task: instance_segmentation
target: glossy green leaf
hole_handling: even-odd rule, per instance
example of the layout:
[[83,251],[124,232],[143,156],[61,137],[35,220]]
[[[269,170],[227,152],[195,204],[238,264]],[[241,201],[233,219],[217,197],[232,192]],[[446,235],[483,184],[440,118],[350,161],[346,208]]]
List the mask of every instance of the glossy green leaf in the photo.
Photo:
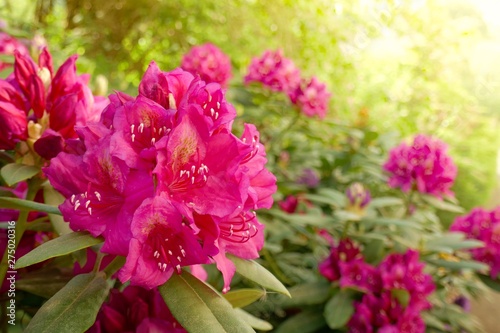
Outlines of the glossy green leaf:
[[240,319],[230,303],[228,302],[208,285],[195,277],[188,272],[184,271],[180,275],[174,273],[170,279],[163,285],[159,287],[160,293],[174,316],[185,329],[191,333],[235,333],[254,332],[250,325]]
[[235,310],[237,316],[243,321],[247,323],[253,328],[262,331],[269,331],[273,329],[273,326],[268,322],[256,317],[245,311],[241,309],[237,308],[233,310]]
[[330,295],[330,291],[331,285],[328,281],[324,280],[319,280],[319,281],[297,285],[290,288],[289,291],[291,295],[291,298],[284,298],[282,304],[283,307],[292,307],[299,306],[320,304],[326,302]]
[[325,319],[320,311],[307,311],[307,310],[286,320],[276,329],[275,333],[313,333],[327,325]]
[[7,184],[7,185],[11,186],[34,176],[40,172],[40,168],[33,166],[25,165],[17,163],[11,163],[6,165],[0,170],[0,174]]
[[247,260],[228,254],[227,253],[227,257],[235,264],[237,272],[244,277],[258,284],[267,289],[278,292],[285,295],[290,297],[290,293],[282,283],[271,273],[266,269],[256,262],[252,260]]
[[333,329],[341,328],[345,326],[351,317],[354,312],[353,300],[351,291],[345,290],[340,290],[327,302],[324,311],[324,315],[327,323],[330,328]]
[[51,258],[65,255],[81,249],[83,249],[103,242],[103,239],[99,237],[95,238],[87,232],[71,232],[73,233],[63,235],[44,243],[33,249],[33,250],[17,260],[15,268],[17,269],[28,266]]
[[103,302],[106,298],[109,292],[110,286],[107,282],[103,273],[89,273],[76,276],[68,282],[66,286],[59,291],[40,308],[32,319],[24,332],[29,333],[78,332],[85,332],[94,322],[98,312]]
[[58,208],[50,205],[45,204],[27,200],[16,198],[4,197],[0,197],[0,208],[7,208],[20,210],[25,211],[36,211],[48,213],[62,215]]
[[259,289],[246,289],[240,289],[228,292],[222,296],[235,308],[241,308],[253,303],[258,300],[263,298],[266,294],[265,290]]

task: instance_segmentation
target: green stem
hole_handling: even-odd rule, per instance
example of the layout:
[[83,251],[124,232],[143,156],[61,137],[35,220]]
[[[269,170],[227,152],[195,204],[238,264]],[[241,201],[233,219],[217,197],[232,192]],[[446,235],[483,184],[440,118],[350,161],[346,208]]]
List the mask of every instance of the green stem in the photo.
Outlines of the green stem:
[[348,231],[353,221],[353,220],[348,219],[350,220],[347,220],[343,231],[341,237],[341,239],[345,239],[347,236]]
[[[19,216],[15,226],[15,250],[18,246],[27,227],[27,222],[29,211],[19,211]],[[28,180],[28,189],[26,199],[27,200],[31,201],[35,198],[36,194],[40,188],[41,183],[39,179]],[[7,247],[4,253],[2,260],[0,264],[0,281],[4,281],[6,274],[8,270],[14,271],[14,268],[9,269],[9,252]]]
[[414,195],[415,191],[411,190],[410,191],[407,197],[406,205],[405,218],[409,217],[413,214],[410,213],[411,206],[412,204],[412,199]]

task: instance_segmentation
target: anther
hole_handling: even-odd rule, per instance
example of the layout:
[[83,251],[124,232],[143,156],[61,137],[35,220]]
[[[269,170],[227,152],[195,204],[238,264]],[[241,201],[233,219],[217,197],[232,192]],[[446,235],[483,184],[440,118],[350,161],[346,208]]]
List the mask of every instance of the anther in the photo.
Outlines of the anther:
[[90,207],[88,207],[88,211],[89,215],[92,215],[92,208]]
[[71,197],[71,203],[74,204],[75,200],[76,195],[75,197],[74,193]]
[[143,133],[144,129],[144,123],[140,123],[140,125],[138,127],[139,132],[142,133]]
[[101,201],[101,196],[99,192],[95,191],[94,193],[98,200],[99,201]]
[[133,123],[130,128],[131,129],[131,133],[133,133],[135,128],[135,126]]
[[135,140],[135,134],[132,134],[131,137],[132,142],[136,141]]
[[80,201],[78,199],[75,203],[74,210],[76,211],[80,205]]
[[88,208],[91,202],[90,200],[87,200],[85,204],[85,208]]

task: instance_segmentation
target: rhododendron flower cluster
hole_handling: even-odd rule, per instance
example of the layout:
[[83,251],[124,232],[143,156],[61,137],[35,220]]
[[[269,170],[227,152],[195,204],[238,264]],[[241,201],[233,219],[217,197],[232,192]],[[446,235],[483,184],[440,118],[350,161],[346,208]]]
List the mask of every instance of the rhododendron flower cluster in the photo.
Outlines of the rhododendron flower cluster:
[[232,75],[231,70],[231,62],[229,57],[225,54],[216,46],[210,43],[205,44],[193,47],[190,51],[183,56],[181,64],[181,68],[195,75],[199,75],[204,82],[211,83],[213,82],[218,83],[225,88]]
[[325,84],[320,82],[316,77],[308,78],[301,77],[300,71],[291,60],[283,56],[282,50],[273,51],[267,50],[259,57],[253,59],[248,69],[248,73],[244,78],[245,83],[255,82],[259,82],[274,91],[286,93],[293,104],[297,105],[306,116],[312,117],[317,115],[321,118],[325,117],[328,107],[329,100],[331,96]]
[[490,266],[490,275],[494,280],[500,272],[500,207],[490,211],[484,209],[476,206],[470,213],[464,216],[457,217],[450,227],[450,231],[456,231],[465,233],[468,239],[475,239],[484,242],[484,247],[469,249],[474,259],[482,262]]
[[277,180],[265,167],[266,155],[255,126],[246,123],[241,139],[230,132],[236,112],[226,100],[221,86],[216,83],[206,83],[183,69],[163,72],[152,62],[140,83],[138,97],[132,97],[119,92],[110,96],[111,104],[104,110],[100,122],[77,128],[81,140],[71,152],[61,152],[44,171],[53,186],[67,198],[59,208],[73,230],[88,230],[93,236],[104,236],[103,252],[127,257],[126,262],[118,275],[121,281],[148,288],[160,286],[175,272],[181,274],[182,267],[215,262],[224,277],[224,291],[228,291],[236,267],[225,255],[229,253],[245,259],[256,258],[263,244],[263,226],[257,219],[254,209],[271,208]]
[[[348,324],[349,332],[357,333],[372,332],[425,332],[425,325],[420,315],[421,311],[430,308],[431,304],[427,300],[428,295],[434,291],[435,287],[431,276],[423,272],[424,264],[420,262],[418,252],[410,249],[404,254],[397,253],[388,255],[376,268],[365,262],[358,246],[349,239],[342,239],[338,245],[332,247],[330,256],[323,262],[319,266],[320,273],[331,281],[338,281],[341,288],[347,288],[356,289],[364,292],[361,300],[355,303],[355,311]],[[408,303],[403,305],[394,292],[402,291],[408,294]]]
[[[30,140],[36,152],[43,157],[49,159],[55,156],[64,149],[65,139],[77,137],[74,127],[84,125],[88,122],[98,120],[103,107],[107,104],[107,99],[95,99],[88,86],[89,75],[76,75],[76,55],[71,57],[54,73],[51,55],[46,48],[41,51],[37,65],[29,56],[16,51],[15,56],[14,73],[4,80],[0,80],[0,118],[1,122],[0,141],[0,149],[13,149],[18,141]],[[33,116],[29,113],[33,109]]]
[[450,189],[454,183],[457,173],[457,168],[453,161],[447,152],[447,145],[440,140],[420,134],[414,138],[412,145],[409,145],[404,142],[390,151],[389,157],[383,167],[390,174],[389,185],[394,188],[399,187],[405,192],[412,190],[432,195],[440,198],[444,195],[454,195]]
[[148,290],[135,286],[128,286],[121,292],[116,289],[112,289],[109,301],[102,306],[97,316],[95,323],[87,332],[90,333],[118,333],[127,332],[148,333],[152,332],[163,333],[183,333],[187,332],[174,318],[157,289]]
[[[29,52],[26,46],[15,38],[4,32],[0,32],[0,55],[14,55],[14,51],[17,50],[20,54],[27,55]],[[0,60],[0,71],[13,65],[10,63]]]

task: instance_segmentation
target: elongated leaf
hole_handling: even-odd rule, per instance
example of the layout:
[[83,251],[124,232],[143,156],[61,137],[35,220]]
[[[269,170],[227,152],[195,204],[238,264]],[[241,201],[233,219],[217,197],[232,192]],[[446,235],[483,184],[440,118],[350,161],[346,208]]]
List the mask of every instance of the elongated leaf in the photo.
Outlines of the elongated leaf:
[[464,209],[463,208],[452,203],[450,203],[432,196],[424,195],[426,196],[422,196],[425,201],[434,207],[441,210],[458,213],[463,213]]
[[262,298],[266,295],[266,291],[259,289],[251,289],[241,289],[229,292],[223,295],[223,296],[233,307],[237,308],[241,308],[246,306]]
[[370,208],[379,208],[383,207],[401,205],[405,202],[400,198],[394,197],[380,197],[372,199],[369,205]]
[[485,246],[483,242],[476,240],[466,240],[463,233],[450,232],[445,234],[428,240],[425,244],[425,249],[429,251],[452,252],[455,250],[474,248]]
[[500,280],[498,279],[493,279],[489,276],[481,274],[478,274],[478,276],[483,283],[490,288],[497,292],[500,292]]
[[305,311],[301,313],[290,318],[285,321],[276,329],[275,333],[310,333],[315,332],[321,328],[327,326],[325,319],[320,311]]
[[268,322],[256,317],[245,311],[241,309],[237,308],[235,309],[234,309],[238,317],[243,321],[249,324],[252,328],[263,331],[268,331],[273,329],[273,326]]
[[308,283],[303,284],[294,286],[288,290],[291,294],[291,298],[284,298],[282,306],[287,307],[291,307],[307,305],[312,305],[324,303],[329,298],[330,294],[330,283],[324,280],[320,280],[320,281]]
[[45,266],[43,270],[29,272],[23,276],[23,278],[16,281],[16,288],[20,290],[26,291],[39,296],[49,299],[66,285],[72,277],[72,276],[63,275],[59,269],[51,268],[53,269],[45,269]]
[[[51,186],[44,186],[43,191],[44,199],[45,203],[54,206],[58,206],[64,202],[65,198],[57,191]],[[68,234],[73,231],[69,228],[69,223],[65,222],[62,216],[55,214],[49,214],[49,218],[54,229],[58,235]]]
[[24,267],[52,258],[68,254],[78,250],[86,248],[103,242],[102,238],[96,238],[86,232],[72,232],[72,233],[60,236],[45,243],[33,249],[33,250],[17,260],[15,268],[18,269]]
[[333,296],[326,304],[324,311],[324,315],[327,323],[329,327],[333,329],[340,328],[344,327],[347,323],[354,312],[353,299],[350,292],[346,290],[341,290]]
[[189,273],[184,270],[181,275],[175,274],[163,285],[159,287],[160,293],[174,316],[185,329],[191,333],[235,333],[254,332],[250,325],[240,319],[235,311],[229,303],[209,286]]
[[109,292],[110,286],[105,279],[104,275],[101,271],[100,273],[92,273],[75,276],[67,285],[58,292],[41,307],[32,319],[24,332],[29,333],[78,332],[85,332],[94,322],[98,312],[102,304]]
[[7,208],[20,210],[27,211],[37,211],[61,215],[61,213],[57,207],[52,206],[45,204],[40,203],[21,199],[17,198],[4,197],[0,197],[0,208]]
[[35,167],[33,166],[25,165],[17,163],[11,163],[6,165],[0,170],[0,174],[7,184],[7,185],[11,186],[19,182],[30,178],[34,176],[40,172],[40,168]]
[[250,280],[258,284],[267,289],[275,291],[283,294],[290,297],[290,294],[284,285],[271,273],[266,269],[253,260],[245,260],[229,254],[226,256],[234,263],[236,267],[236,271],[241,275]]
[[450,270],[455,270],[470,269],[476,271],[487,271],[489,268],[489,266],[483,263],[476,261],[469,261],[465,260],[459,261],[450,261],[439,259],[427,259],[426,261],[437,266],[452,269]]
[[364,218],[360,221],[363,223],[379,225],[384,225],[388,226],[392,225],[401,227],[417,229],[417,230],[421,230],[422,229],[421,225],[418,224],[418,222],[409,220],[392,218]]

